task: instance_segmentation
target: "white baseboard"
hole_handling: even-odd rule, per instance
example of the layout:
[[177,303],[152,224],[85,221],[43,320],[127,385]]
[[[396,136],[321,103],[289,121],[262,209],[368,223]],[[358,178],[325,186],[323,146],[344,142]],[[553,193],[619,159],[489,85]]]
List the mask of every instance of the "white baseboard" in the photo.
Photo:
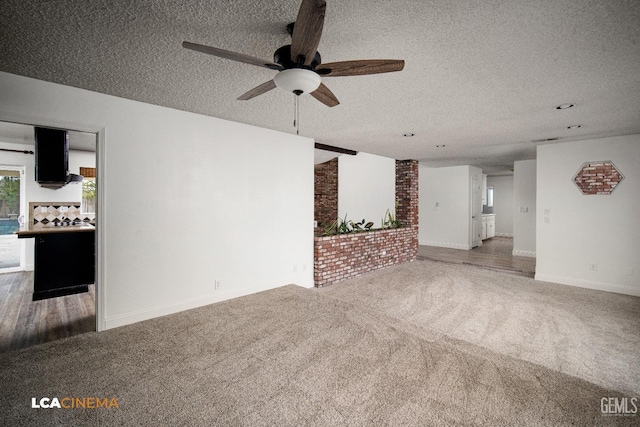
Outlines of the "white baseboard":
[[127,325],[191,309],[219,302],[252,294],[288,285],[286,284],[270,285],[258,287],[235,289],[224,292],[222,291],[200,298],[196,298],[179,302],[180,303],[135,312],[111,317],[105,319],[105,330]]
[[513,234],[511,233],[496,233],[496,236],[499,237],[504,237],[513,238]]
[[626,285],[614,284],[610,283],[593,281],[582,279],[535,273],[535,280],[543,281],[578,287],[602,291],[635,296],[640,296],[640,287],[634,287]]
[[471,246],[467,245],[453,243],[443,242],[428,241],[424,241],[419,243],[420,245],[431,246],[447,248],[456,249],[467,250],[471,250],[472,248]]
[[515,250],[512,250],[512,255],[514,256],[531,257],[535,258],[536,257],[536,253],[535,251],[531,251],[517,250],[513,249]]

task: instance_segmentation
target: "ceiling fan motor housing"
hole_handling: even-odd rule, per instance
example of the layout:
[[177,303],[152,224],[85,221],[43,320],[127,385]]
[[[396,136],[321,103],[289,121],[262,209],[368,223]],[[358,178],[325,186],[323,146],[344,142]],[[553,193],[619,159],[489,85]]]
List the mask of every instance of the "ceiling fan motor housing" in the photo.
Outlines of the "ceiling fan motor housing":
[[310,65],[306,66],[302,65],[304,62],[304,57],[300,64],[291,60],[291,45],[285,45],[276,50],[274,54],[274,62],[282,65],[284,69],[299,68],[305,68],[313,70],[321,63],[321,57],[318,51],[315,53],[314,58]]

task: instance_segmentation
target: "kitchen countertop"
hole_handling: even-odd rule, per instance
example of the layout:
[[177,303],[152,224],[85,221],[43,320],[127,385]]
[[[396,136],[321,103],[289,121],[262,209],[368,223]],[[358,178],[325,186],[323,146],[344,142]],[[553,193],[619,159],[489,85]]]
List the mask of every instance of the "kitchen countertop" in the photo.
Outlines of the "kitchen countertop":
[[55,233],[82,232],[91,232],[95,231],[95,226],[88,223],[81,223],[81,224],[65,226],[55,226],[52,224],[31,224],[22,226],[18,231],[14,232],[20,238],[26,238],[35,237],[39,235]]

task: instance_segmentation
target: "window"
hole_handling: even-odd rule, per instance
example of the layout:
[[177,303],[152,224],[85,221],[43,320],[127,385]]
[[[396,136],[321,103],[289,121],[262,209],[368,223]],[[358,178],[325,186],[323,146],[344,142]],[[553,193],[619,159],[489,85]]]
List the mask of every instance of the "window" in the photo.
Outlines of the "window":
[[82,191],[81,212],[86,213],[95,213],[96,191],[96,168],[88,168],[80,167],[80,173],[83,177],[82,186]]

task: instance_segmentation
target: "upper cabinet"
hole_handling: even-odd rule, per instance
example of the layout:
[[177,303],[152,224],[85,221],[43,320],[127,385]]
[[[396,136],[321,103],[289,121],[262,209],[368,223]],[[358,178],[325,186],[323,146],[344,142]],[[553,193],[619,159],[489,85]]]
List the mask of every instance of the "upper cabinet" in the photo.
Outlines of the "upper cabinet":
[[62,187],[71,182],[78,182],[82,181],[82,176],[69,173],[69,146],[68,133],[64,130],[43,128],[35,127],[35,180],[43,187],[53,189],[57,189]]

